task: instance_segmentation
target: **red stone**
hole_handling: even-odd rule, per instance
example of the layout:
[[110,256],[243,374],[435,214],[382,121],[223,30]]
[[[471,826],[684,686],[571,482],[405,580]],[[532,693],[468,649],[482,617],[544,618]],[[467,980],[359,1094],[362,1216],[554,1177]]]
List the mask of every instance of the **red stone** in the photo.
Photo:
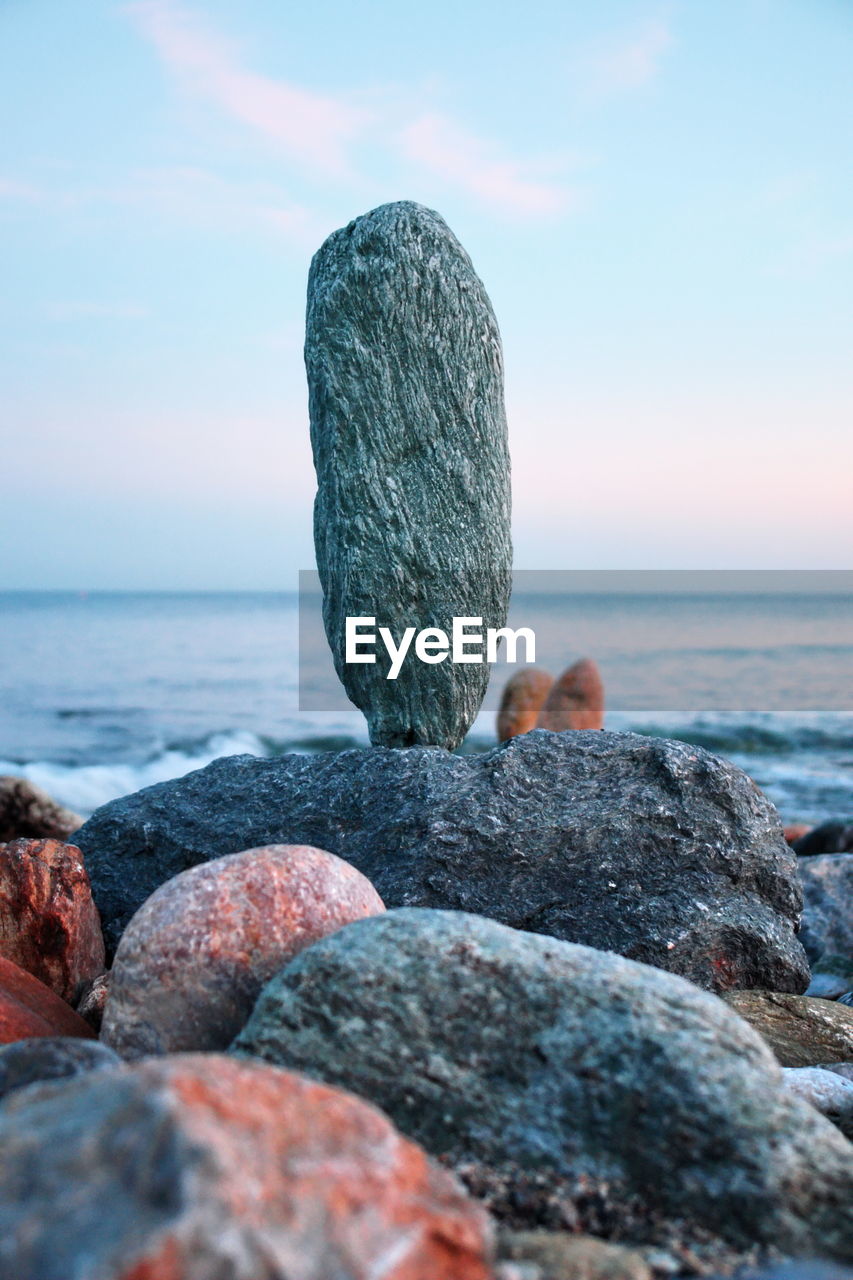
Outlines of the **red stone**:
[[786,842],[790,845],[804,836],[813,828],[807,824],[794,824],[785,827],[783,832]]
[[592,659],[584,658],[569,667],[553,685],[539,716],[537,727],[554,731],[575,730],[599,730],[603,728],[604,718],[604,687],[597,664]]
[[383,902],[369,881],[351,865],[332,854],[307,846],[270,845],[237,853],[195,866],[162,885],[134,915],[121,939],[114,960],[102,1026],[102,1039],[126,1059],[152,1054],[227,1048],[248,1019],[262,986],[304,947],[353,921],[385,911]]
[[0,957],[0,1045],[35,1037],[76,1036],[94,1038],[94,1031],[75,1011],[36,978],[12,962]]
[[43,1259],[50,1259],[51,1275],[97,1275],[102,1280],[191,1280],[212,1275],[278,1280],[491,1280],[492,1236],[488,1214],[465,1193],[454,1177],[398,1132],[379,1110],[347,1093],[265,1064],[210,1054],[148,1060],[131,1068],[97,1071],[41,1098],[28,1089],[10,1097],[0,1114],[0,1138],[4,1153],[0,1182],[6,1232],[0,1244],[0,1264],[11,1274],[36,1274]]
[[497,718],[497,735],[499,741],[504,741],[535,728],[539,714],[553,684],[553,678],[546,671],[532,667],[520,668],[512,675],[505,685]]
[[72,1001],[81,987],[102,972],[105,966],[104,946],[99,917],[80,850],[75,846],[50,839],[18,839],[0,846],[0,955],[32,973],[65,1000]]

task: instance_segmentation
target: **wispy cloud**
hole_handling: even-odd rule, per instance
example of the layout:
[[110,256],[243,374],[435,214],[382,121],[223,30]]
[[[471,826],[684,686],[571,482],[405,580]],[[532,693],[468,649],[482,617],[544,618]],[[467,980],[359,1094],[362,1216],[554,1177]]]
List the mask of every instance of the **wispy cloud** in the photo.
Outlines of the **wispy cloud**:
[[[125,9],[183,88],[280,147],[306,167],[347,179],[364,188],[375,183],[358,169],[357,148],[368,145],[382,166],[408,164],[496,210],[531,217],[553,214],[568,204],[568,194],[558,182],[546,181],[506,153],[495,142],[471,132],[445,114],[410,105],[402,128],[398,102],[369,110],[341,95],[322,95],[290,82],[258,73],[246,67],[239,50],[176,0],[135,0]],[[267,220],[286,229],[298,224],[300,214],[273,207],[267,210]]]
[[495,144],[463,129],[446,116],[430,113],[422,116],[402,131],[399,142],[405,157],[447,182],[461,188],[491,205],[511,213],[529,215],[553,214],[564,208],[568,202],[568,193],[561,185],[535,179],[526,172],[524,165],[503,156]]
[[167,0],[138,0],[125,8],[185,89],[215,103],[221,110],[283,147],[310,166],[338,173],[347,167],[347,147],[369,121],[368,113],[339,97],[319,94],[285,81],[260,74],[242,66],[237,50],[191,13]]
[[660,73],[665,56],[674,44],[674,38],[668,22],[659,17],[647,21],[645,25],[629,34],[622,33],[601,42],[587,51],[577,68],[580,85],[586,95],[593,98],[608,98],[642,88],[653,81]]

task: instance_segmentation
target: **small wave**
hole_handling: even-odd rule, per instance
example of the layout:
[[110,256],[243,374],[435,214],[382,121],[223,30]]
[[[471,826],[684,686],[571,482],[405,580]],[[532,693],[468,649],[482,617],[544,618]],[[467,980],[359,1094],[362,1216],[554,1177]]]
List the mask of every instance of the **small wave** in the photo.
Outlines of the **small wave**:
[[234,732],[214,734],[187,750],[172,746],[142,764],[99,764],[67,765],[43,761],[20,764],[0,760],[0,773],[23,777],[43,788],[58,802],[85,817],[103,804],[146,787],[181,776],[207,765],[221,756],[240,754],[263,756],[270,754],[261,739],[252,733]]

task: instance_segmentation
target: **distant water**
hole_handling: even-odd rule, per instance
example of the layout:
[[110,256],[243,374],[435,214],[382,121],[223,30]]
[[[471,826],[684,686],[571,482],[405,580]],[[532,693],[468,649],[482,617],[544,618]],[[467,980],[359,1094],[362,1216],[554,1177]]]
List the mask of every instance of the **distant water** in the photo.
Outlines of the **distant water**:
[[[109,799],[202,766],[220,755],[245,752],[263,756],[348,747],[368,742],[363,717],[355,711],[298,711],[297,599],[295,594],[142,594],[0,593],[0,773],[23,774],[84,815]],[[853,600],[848,596],[598,596],[573,600],[562,665],[588,654],[600,663],[608,696],[607,727],[681,738],[728,757],[752,775],[788,821],[816,822],[831,817],[853,818]],[[494,709],[482,712],[464,747],[481,751],[494,744]],[[526,620],[548,630],[548,602],[530,601]],[[507,673],[495,672],[495,694]]]

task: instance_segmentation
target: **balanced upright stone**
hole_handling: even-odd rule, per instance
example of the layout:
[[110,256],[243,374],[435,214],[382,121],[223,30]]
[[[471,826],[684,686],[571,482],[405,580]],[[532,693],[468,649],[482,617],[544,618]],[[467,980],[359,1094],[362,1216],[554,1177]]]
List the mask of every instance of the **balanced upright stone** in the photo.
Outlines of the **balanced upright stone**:
[[505,625],[511,564],[509,468],[500,335],[489,299],[464,250],[438,214],[410,201],[380,206],[329,237],[313,259],[309,279],[305,353],[313,450],[318,482],[314,521],[317,561],[324,592],[324,622],[338,673],[351,700],[366,714],[373,744],[400,747],[418,744],[457,747],[475,718],[486,690],[490,667],[480,662],[423,661],[410,652],[395,680],[388,679],[389,664],[379,644],[374,663],[345,663],[345,618],[375,617],[375,628],[387,627],[398,644],[406,628],[451,630],[453,617],[482,618],[482,628]]

